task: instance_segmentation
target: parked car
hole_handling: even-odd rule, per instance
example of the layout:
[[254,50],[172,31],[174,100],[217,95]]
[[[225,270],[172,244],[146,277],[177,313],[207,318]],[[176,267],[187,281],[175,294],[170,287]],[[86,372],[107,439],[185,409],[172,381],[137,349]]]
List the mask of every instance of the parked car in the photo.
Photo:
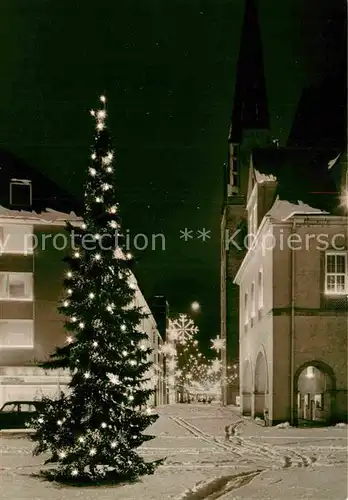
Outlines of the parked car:
[[11,401],[5,403],[0,410],[0,429],[14,429],[18,428],[22,429],[26,428],[26,424],[29,420],[37,415],[43,408],[44,404],[39,401]]

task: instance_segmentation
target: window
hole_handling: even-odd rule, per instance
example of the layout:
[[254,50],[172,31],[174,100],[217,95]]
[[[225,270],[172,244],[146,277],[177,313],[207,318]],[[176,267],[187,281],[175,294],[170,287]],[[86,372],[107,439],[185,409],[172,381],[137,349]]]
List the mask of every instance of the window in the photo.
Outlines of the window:
[[235,145],[230,145],[230,182],[232,194],[237,194],[239,191],[240,186],[239,183],[239,176],[238,167],[239,169],[238,160],[238,153],[237,146]]
[[257,233],[257,222],[258,224],[257,217],[257,203],[255,199],[255,201],[252,209],[253,215],[253,227],[252,231],[254,235]]
[[347,258],[347,253],[343,252],[326,252],[325,273],[325,293],[330,294],[335,294],[339,295],[348,293]]
[[5,254],[16,254],[27,255],[33,253],[33,246],[34,241],[33,230],[33,226],[23,225],[18,224],[16,225],[6,225],[0,227],[0,255]]
[[249,320],[248,307],[248,293],[245,293],[244,298],[244,309],[245,325],[247,325]]
[[24,412],[35,412],[36,410],[35,406],[33,404],[27,403],[21,403],[19,406],[19,411]]
[[254,318],[255,316],[255,308],[256,310],[255,303],[255,284],[253,281],[251,288],[251,318]]
[[33,300],[33,277],[32,273],[0,273],[0,300]]
[[258,277],[258,306],[259,310],[263,308],[264,304],[264,299],[263,294],[264,292],[263,287],[264,289],[263,278],[263,270],[259,270]]
[[32,203],[32,185],[30,180],[22,179],[12,179],[10,183],[10,204],[14,207],[31,207]]
[[321,394],[315,394],[314,396],[315,408],[318,410],[323,410],[324,408],[324,400],[322,392]]
[[34,341],[34,331],[33,320],[0,320],[0,348],[32,348]]
[[12,403],[6,403],[1,410],[3,412],[17,412],[18,410],[18,404]]

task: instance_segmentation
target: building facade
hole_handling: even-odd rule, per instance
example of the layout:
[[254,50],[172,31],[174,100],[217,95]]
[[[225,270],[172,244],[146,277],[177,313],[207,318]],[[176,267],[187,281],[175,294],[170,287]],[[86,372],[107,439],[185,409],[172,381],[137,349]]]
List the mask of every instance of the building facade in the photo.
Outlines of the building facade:
[[[67,220],[74,225],[81,225],[81,220],[74,212],[66,213],[57,209],[63,208],[80,210],[78,204],[55,185],[33,170],[9,156],[0,157],[0,182],[1,186],[0,199],[0,408],[6,401],[40,399],[43,395],[54,396],[66,388],[70,378],[68,373],[61,371],[45,371],[38,367],[38,363],[47,359],[57,346],[62,345],[67,341],[63,323],[65,318],[57,312],[57,306],[62,297],[64,267],[63,258],[69,250],[69,242],[65,226]],[[147,335],[154,352],[150,355],[154,365],[150,374],[151,386],[155,391],[151,403],[155,405],[165,404],[163,361],[160,351],[162,340],[150,310],[134,276],[135,304],[144,308],[144,312],[149,315],[139,326]]]
[[[237,69],[232,116],[228,144],[228,158],[225,170],[224,195],[221,219],[221,336],[225,341],[225,347],[221,352],[223,369],[222,382],[222,403],[234,405],[240,388],[228,383],[228,365],[239,357],[239,341],[243,339],[240,328],[244,329],[242,317],[244,304],[238,285],[242,286],[241,275],[235,279],[249,252],[245,239],[249,233],[255,233],[265,215],[272,207],[280,210],[280,220],[285,205],[273,207],[276,199],[298,205],[312,207],[336,216],[347,216],[337,209],[339,205],[340,179],[346,178],[346,149],[347,139],[346,114],[347,102],[345,25],[342,17],[333,15],[327,26],[331,39],[335,41],[333,45],[328,44],[322,55],[323,63],[319,81],[305,88],[298,104],[291,129],[284,148],[279,147],[279,141],[271,136],[261,31],[259,23],[258,0],[245,0],[245,10]],[[256,197],[256,187],[253,193],[254,181],[258,183],[257,207],[252,199]],[[332,11],[336,10],[332,3]]]
[[[225,340],[225,346],[221,351],[223,371],[222,376],[222,404],[235,404],[239,391],[238,383],[228,383],[228,366],[233,364],[238,358],[239,302],[239,291],[234,279],[245,254],[245,249],[237,243],[245,230],[249,167],[251,151],[256,147],[262,147],[270,143],[270,127],[263,58],[263,53],[258,15],[257,0],[246,0],[235,86],[233,107],[231,123],[228,139],[228,157],[226,165],[221,222],[221,259],[220,292],[221,316],[220,337]],[[236,242],[233,235],[237,232],[239,236]]]
[[[242,414],[263,418],[266,410],[271,425],[281,422],[288,421],[295,425],[303,423],[328,423],[347,421],[347,394],[348,282],[348,250],[347,157],[344,153],[336,166],[339,176],[332,176],[333,171],[328,173],[326,177],[339,179],[336,191],[339,195],[339,203],[331,212],[300,202],[295,203],[279,199],[279,185],[282,181],[271,174],[258,171],[251,165],[247,209],[249,246],[234,281],[239,287],[240,321],[239,327],[240,367],[240,397]],[[320,204],[326,204],[325,195]],[[276,170],[281,171],[279,162]]]

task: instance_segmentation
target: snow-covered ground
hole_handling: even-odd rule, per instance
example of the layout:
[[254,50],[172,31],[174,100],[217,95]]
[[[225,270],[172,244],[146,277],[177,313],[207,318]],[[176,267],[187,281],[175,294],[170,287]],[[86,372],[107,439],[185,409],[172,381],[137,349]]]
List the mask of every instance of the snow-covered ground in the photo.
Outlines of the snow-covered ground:
[[224,429],[226,425],[240,418],[236,410],[215,405],[190,405],[184,404],[164,407],[158,410],[161,418],[148,430],[157,438],[144,444],[140,451],[150,459],[167,457],[164,465],[160,467],[154,475],[142,478],[138,483],[129,485],[78,488],[62,486],[40,480],[35,476],[43,462],[43,457],[31,457],[32,444],[24,438],[1,437],[1,460],[0,465],[1,483],[0,498],[11,500],[72,500],[82,498],[86,500],[139,500],[202,500],[238,500],[242,499],[277,500],[302,499],[329,500],[347,500],[347,428],[285,429],[265,428],[246,418],[240,429],[241,435],[225,442]]

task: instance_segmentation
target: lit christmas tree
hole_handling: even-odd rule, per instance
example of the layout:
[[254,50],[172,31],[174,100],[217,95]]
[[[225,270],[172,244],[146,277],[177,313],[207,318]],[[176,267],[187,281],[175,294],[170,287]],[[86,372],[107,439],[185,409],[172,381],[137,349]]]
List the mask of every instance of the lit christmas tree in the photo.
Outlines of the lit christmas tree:
[[53,401],[46,399],[45,411],[32,423],[36,432],[32,439],[37,442],[34,454],[49,452],[51,456],[45,463],[56,463],[56,468],[45,473],[49,478],[61,481],[133,480],[141,475],[153,473],[160,461],[146,462],[138,454],[136,448],[154,436],[144,435],[143,431],[158,418],[146,405],[153,390],[149,387],[148,378],[152,364],[149,358],[151,351],[146,334],[140,331],[139,324],[145,316],[141,309],[134,305],[135,289],[130,268],[132,256],[123,249],[120,234],[119,208],[115,193],[115,181],[111,143],[105,122],[106,116],[105,97],[101,95],[102,109],[91,113],[96,121],[95,143],[90,161],[89,174],[85,191],[85,210],[82,228],[78,231],[68,226],[70,232],[74,230],[74,246],[72,254],[68,259],[69,269],[65,277],[66,295],[59,309],[67,318],[65,325],[68,333],[66,345],[56,349],[50,360],[41,366],[46,369],[67,368],[72,375],[68,393]]

